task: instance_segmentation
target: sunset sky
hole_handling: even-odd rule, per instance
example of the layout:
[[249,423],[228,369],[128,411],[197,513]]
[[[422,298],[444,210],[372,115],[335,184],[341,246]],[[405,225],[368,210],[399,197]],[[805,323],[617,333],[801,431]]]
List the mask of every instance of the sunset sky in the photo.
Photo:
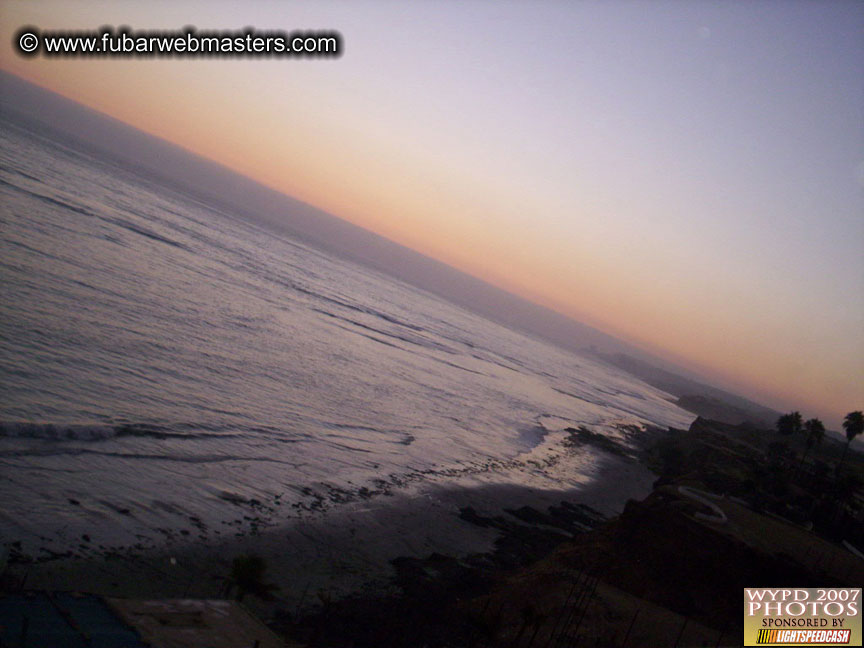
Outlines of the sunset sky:
[[[824,417],[836,429],[843,413],[864,407],[864,13],[863,2],[395,2],[4,2],[0,10],[2,68],[446,263],[664,356],[770,406]],[[128,25],[134,29],[338,29],[345,52],[337,59],[24,59],[11,48],[13,32],[27,24],[46,30]]]

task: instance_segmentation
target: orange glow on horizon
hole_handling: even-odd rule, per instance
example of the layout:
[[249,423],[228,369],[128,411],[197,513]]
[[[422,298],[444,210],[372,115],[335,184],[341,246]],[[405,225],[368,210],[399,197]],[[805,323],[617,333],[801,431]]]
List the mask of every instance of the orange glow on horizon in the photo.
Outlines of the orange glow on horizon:
[[[611,177],[610,188],[597,189],[580,168],[541,168],[534,176],[525,172],[517,155],[503,160],[494,137],[458,151],[453,145],[463,133],[456,125],[450,133],[413,129],[410,119],[393,119],[377,105],[378,84],[366,88],[347,76],[328,88],[301,65],[272,78],[274,67],[250,68],[240,61],[172,61],[20,58],[10,49],[10,34],[23,21],[48,26],[70,16],[53,17],[47,7],[18,4],[4,6],[0,68],[226,167],[245,176],[458,269],[615,336],[660,357],[778,407],[810,408],[823,416],[861,408],[860,334],[844,320],[840,332],[851,337],[852,351],[826,343],[810,304],[798,304],[792,287],[786,295],[752,272],[745,254],[715,268],[695,243],[689,222],[653,226],[653,216],[677,209],[679,187],[647,172],[637,192],[630,177]],[[590,155],[601,156],[616,152],[614,142]],[[551,169],[568,182],[545,182]],[[806,369],[797,351],[810,348]],[[538,213],[546,216],[543,227],[535,226]],[[639,191],[646,192],[656,201],[650,205]],[[620,218],[617,229],[608,223]]]

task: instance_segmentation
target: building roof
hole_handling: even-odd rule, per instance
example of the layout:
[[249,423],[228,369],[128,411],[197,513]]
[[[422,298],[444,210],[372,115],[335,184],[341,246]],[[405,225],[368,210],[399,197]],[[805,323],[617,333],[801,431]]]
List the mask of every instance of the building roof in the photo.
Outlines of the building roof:
[[146,642],[154,648],[285,648],[286,643],[237,602],[228,600],[175,599],[154,600],[106,599],[108,603],[127,624],[135,628]]
[[286,648],[286,643],[237,602],[228,600],[169,599],[145,600],[105,598],[91,594],[35,591],[0,596],[0,646],[11,648],[31,648],[37,646],[72,648]]

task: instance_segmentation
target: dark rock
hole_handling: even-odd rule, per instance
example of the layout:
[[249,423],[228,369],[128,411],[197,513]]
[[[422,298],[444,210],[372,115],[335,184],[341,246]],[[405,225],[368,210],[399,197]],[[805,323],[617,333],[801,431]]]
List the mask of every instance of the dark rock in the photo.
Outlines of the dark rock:
[[612,438],[602,434],[594,432],[583,426],[577,429],[568,427],[565,431],[569,433],[569,437],[564,441],[564,445],[571,446],[591,445],[609,453],[623,457],[631,457],[630,453],[628,449],[618,441]]

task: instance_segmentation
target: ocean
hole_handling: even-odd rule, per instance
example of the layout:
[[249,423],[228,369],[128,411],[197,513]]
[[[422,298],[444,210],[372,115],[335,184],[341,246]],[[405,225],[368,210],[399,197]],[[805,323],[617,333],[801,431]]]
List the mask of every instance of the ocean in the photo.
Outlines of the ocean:
[[694,417],[673,405],[668,395],[610,367],[497,324],[397,280],[256,225],[253,214],[227,213],[107,158],[4,119],[0,121],[0,290],[0,382],[0,543],[20,542],[24,552],[86,551],[80,539],[105,548],[140,543],[155,546],[194,523],[202,541],[276,527],[300,516],[325,516],[344,503],[474,473],[491,482],[577,485],[589,481],[600,456],[589,449],[565,471],[542,466],[530,457],[553,456],[571,425],[619,436],[621,424],[687,427]]

